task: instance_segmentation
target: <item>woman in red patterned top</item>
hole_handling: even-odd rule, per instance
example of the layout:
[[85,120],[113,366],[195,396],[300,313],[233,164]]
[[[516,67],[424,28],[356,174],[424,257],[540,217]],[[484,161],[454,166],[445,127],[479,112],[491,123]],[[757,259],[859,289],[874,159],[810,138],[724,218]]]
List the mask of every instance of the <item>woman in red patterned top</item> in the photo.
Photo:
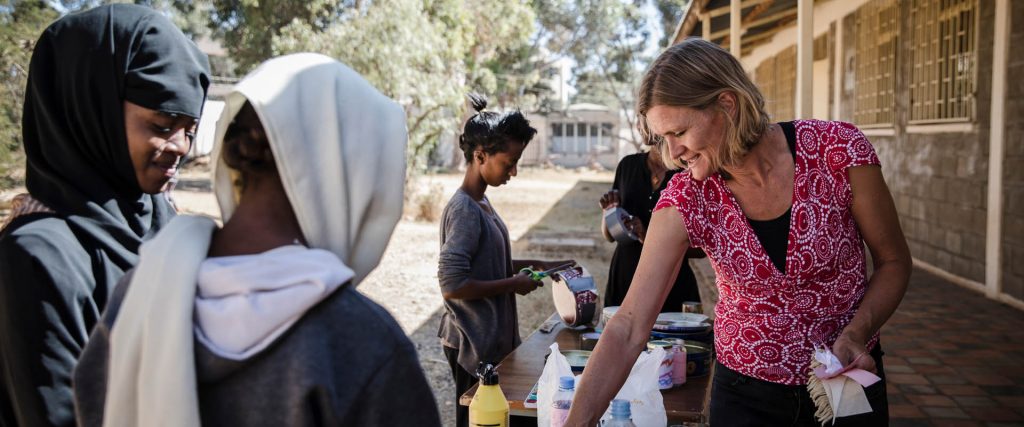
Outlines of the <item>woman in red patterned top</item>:
[[[844,365],[872,371],[883,377],[878,331],[895,310],[905,292],[910,272],[910,255],[875,152],[861,132],[849,123],[808,120],[772,124],[764,109],[764,99],[736,59],[720,47],[700,39],[689,39],[664,51],[647,72],[638,91],[638,120],[650,144],[658,144],[664,159],[688,172],[676,174],[663,193],[654,213],[634,282],[615,318],[607,326],[585,372],[570,415],[570,425],[594,425],[629,373],[632,362],[646,343],[659,310],[688,247],[703,248],[715,268],[720,299],[715,309],[715,344],[718,360],[712,389],[710,421],[712,425],[815,425],[814,407],[805,388],[814,345],[829,347]],[[836,420],[843,425],[883,425],[888,421],[884,380],[864,390],[875,412]],[[871,251],[874,269],[868,277],[863,244]]]

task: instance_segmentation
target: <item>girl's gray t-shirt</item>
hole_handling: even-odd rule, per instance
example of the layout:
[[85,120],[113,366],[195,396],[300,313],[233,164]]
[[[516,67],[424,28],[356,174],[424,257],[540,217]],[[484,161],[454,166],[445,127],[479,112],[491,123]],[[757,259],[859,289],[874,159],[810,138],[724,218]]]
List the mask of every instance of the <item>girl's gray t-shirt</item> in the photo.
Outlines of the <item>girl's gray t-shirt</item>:
[[[439,284],[442,292],[454,291],[471,279],[486,281],[504,279],[512,276],[513,272],[510,241],[506,225],[492,208],[490,213],[460,188],[449,201],[443,213],[440,228],[440,251],[438,272]],[[475,372],[479,360],[498,363],[520,344],[515,292],[478,299],[460,299],[444,300],[445,312],[442,317],[438,334],[443,346],[459,349],[458,363],[469,372]]]

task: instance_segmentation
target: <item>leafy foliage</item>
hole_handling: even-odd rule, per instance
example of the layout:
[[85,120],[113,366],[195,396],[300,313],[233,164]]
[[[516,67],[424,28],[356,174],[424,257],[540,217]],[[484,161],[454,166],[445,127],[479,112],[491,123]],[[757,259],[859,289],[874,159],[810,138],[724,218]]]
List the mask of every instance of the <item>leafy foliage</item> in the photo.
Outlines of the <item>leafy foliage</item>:
[[324,28],[318,28],[296,19],[273,39],[273,54],[307,51],[319,52],[338,59],[359,72],[384,93],[401,103],[406,111],[410,136],[409,170],[414,172],[425,168],[428,156],[442,135],[457,128],[466,111],[464,96],[470,89],[499,95],[499,99],[516,99],[515,94],[530,83],[529,75],[525,78],[501,71],[516,66],[523,58],[522,46],[528,42],[533,20],[532,11],[523,2],[492,0],[470,2],[459,0],[378,0],[362,9],[352,8],[346,10],[338,21]]
[[6,188],[20,183],[23,179],[24,152],[22,148],[21,119],[29,65],[34,46],[39,36],[49,23],[58,17],[59,13],[40,0],[4,2],[0,9],[0,92],[0,171],[0,188]]

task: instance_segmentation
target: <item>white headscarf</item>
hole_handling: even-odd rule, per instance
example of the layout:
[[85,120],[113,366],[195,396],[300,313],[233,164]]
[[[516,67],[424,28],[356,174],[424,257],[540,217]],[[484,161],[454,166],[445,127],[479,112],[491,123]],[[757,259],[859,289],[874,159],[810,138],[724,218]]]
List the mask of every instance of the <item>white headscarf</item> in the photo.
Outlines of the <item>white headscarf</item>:
[[[405,169],[406,128],[403,108],[383,95],[350,68],[326,56],[308,53],[283,56],[266,62],[241,81],[230,95],[216,127],[214,187],[226,222],[238,201],[230,170],[219,157],[226,128],[247,100],[253,105],[266,132],[282,182],[308,244],[332,252],[354,271],[353,284],[358,283],[378,264],[402,210]],[[140,248],[140,260],[111,334],[109,367],[104,426],[156,425],[161,426],[193,426],[199,424],[193,343],[193,306],[200,263],[205,260],[215,223],[205,217],[181,216],[174,218],[163,231]]]
[[[220,157],[220,146],[229,124],[248,99],[255,110],[266,132],[286,192],[293,206],[305,239],[312,247],[330,250],[355,272],[354,284],[358,284],[379,262],[401,213],[405,175],[405,149],[407,138],[404,112],[400,106],[380,93],[356,72],[327,56],[309,53],[284,56],[267,61],[240,82],[226,100],[225,110],[218,122],[214,162],[214,187],[225,222],[232,214],[239,198],[232,171]],[[324,141],[338,141],[334,145]]]

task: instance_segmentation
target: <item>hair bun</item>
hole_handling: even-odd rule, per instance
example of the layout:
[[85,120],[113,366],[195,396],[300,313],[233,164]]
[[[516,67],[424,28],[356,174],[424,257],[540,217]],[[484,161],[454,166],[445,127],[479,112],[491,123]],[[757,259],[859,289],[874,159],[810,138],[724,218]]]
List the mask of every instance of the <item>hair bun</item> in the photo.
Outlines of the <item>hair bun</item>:
[[474,92],[467,94],[467,95],[470,100],[473,109],[479,113],[483,111],[486,107],[488,102],[487,98],[484,95]]

